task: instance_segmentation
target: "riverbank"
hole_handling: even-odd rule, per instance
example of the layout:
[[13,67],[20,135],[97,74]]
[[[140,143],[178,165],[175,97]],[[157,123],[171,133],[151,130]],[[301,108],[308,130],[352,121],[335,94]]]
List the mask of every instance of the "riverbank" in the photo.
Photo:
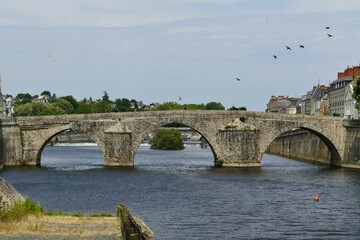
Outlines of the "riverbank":
[[79,239],[121,239],[121,234],[118,222],[116,217],[88,217],[66,216],[29,215],[20,220],[5,222],[1,222],[0,227],[0,233],[1,239]]

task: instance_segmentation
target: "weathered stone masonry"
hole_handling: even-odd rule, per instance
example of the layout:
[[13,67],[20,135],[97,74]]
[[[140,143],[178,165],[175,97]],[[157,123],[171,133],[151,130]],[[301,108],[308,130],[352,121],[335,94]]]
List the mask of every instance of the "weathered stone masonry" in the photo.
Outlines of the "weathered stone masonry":
[[235,167],[252,167],[261,165],[261,158],[270,144],[283,133],[299,129],[307,129],[322,140],[329,150],[331,155],[330,160],[331,164],[346,166],[359,166],[360,153],[358,152],[359,148],[355,143],[360,141],[360,124],[345,122],[340,118],[330,117],[316,117],[312,116],[279,114],[239,111],[158,111],[156,112],[109,113],[100,114],[67,115],[36,117],[20,117],[9,120],[4,119],[1,126],[2,146],[3,153],[0,165],[10,166],[17,165],[39,165],[41,161],[41,152],[51,138],[61,132],[68,130],[84,133],[91,139],[98,144],[104,156],[104,165],[109,166],[133,166],[135,153],[142,140],[155,130],[169,123],[180,123],[190,127],[201,134],[207,141],[214,155],[215,163],[220,163],[224,166]]

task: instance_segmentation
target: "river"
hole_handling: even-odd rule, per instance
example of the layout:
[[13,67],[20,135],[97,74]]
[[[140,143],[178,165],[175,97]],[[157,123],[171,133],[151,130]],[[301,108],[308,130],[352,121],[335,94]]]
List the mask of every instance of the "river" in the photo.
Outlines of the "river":
[[[115,214],[117,204],[121,202],[128,206],[133,214],[142,218],[147,225],[154,231],[157,239],[359,239],[360,233],[360,170],[346,169],[306,163],[272,155],[264,155],[261,168],[240,169],[230,168],[213,168],[213,153],[208,149],[203,149],[196,145],[189,145],[183,151],[164,151],[152,150],[146,145],[141,145],[135,155],[135,168],[108,168],[103,166],[103,156],[97,146],[80,144],[66,144],[45,148],[42,154],[42,167],[22,167],[6,168],[0,172],[0,176],[10,183],[20,192],[38,202],[46,209],[59,210],[74,213],[108,213]],[[315,203],[312,196],[316,193],[320,193],[320,201]]]

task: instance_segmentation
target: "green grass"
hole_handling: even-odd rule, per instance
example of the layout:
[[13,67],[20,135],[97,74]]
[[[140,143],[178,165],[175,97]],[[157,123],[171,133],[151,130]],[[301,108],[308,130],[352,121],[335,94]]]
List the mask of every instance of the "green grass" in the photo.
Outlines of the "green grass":
[[[20,220],[25,217],[29,215],[37,215],[60,216],[66,216],[83,217],[84,215],[80,212],[72,214],[60,211],[52,211],[54,210],[45,211],[41,205],[32,200],[28,197],[26,197],[24,201],[18,201],[13,204],[14,205],[9,208],[6,204],[3,204],[0,208],[0,221],[13,221]],[[111,217],[112,215],[108,213],[102,213],[100,214],[94,214],[88,215],[91,217]]]
[[31,214],[35,215],[40,214],[44,214],[44,209],[37,203],[30,199],[30,198],[26,197],[24,201],[16,201],[10,208],[6,207],[5,208],[1,208],[0,213],[0,220],[3,221],[9,221],[18,220]]

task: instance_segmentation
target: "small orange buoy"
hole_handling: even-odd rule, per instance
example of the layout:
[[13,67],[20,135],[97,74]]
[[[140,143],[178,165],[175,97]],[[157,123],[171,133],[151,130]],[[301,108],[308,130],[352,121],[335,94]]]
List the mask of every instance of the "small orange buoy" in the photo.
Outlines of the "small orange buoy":
[[320,197],[320,196],[317,192],[314,196],[314,201],[319,201]]

